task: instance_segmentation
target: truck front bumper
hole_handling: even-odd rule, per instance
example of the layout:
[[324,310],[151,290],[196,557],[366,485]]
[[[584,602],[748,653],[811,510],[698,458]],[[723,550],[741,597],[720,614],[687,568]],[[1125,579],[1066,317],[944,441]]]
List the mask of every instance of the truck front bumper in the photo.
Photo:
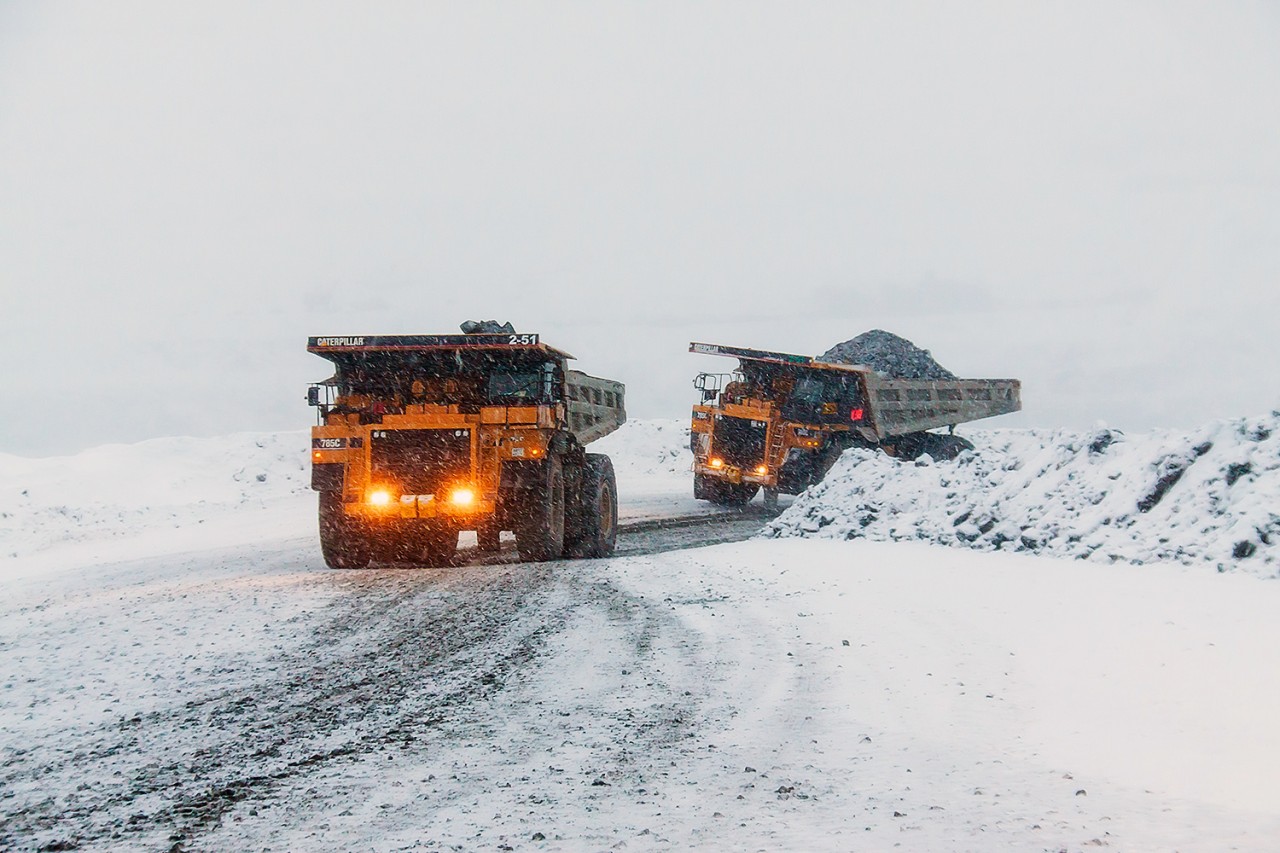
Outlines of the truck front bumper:
[[694,470],[696,474],[707,476],[735,484],[755,484],[765,487],[773,487],[777,479],[776,474],[771,472],[761,474],[749,469],[745,469],[730,465],[714,466],[700,462],[695,462]]

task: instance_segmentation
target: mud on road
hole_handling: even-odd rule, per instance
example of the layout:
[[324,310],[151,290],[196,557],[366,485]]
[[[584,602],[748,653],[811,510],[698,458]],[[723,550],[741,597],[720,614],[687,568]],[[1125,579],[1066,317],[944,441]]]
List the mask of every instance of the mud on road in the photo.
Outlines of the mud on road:
[[[525,565],[506,541],[499,555],[463,550],[453,568],[429,570],[387,566],[341,573],[322,569],[318,557],[295,548],[267,554],[243,551],[202,555],[181,572],[212,577],[157,607],[155,588],[132,580],[28,602],[0,623],[0,648],[29,671],[15,674],[0,698],[0,711],[23,723],[6,731],[0,756],[0,848],[17,850],[130,849],[203,850],[230,811],[251,815],[275,805],[282,791],[305,791],[309,777],[328,776],[374,752],[429,752],[443,725],[469,716],[539,658],[567,621],[591,610],[623,632],[639,659],[655,634],[677,630],[663,609],[628,596],[574,561]],[[636,522],[621,527],[616,556],[632,556],[747,539],[770,517],[757,507],[740,512]],[[623,723],[615,735],[627,746],[617,754],[652,753],[681,738],[680,728],[693,724],[696,697],[683,690],[655,701],[671,708]],[[284,619],[267,621],[231,653],[205,657],[194,667],[189,624],[220,632],[263,614],[258,597],[306,598],[319,606],[288,610]],[[118,691],[102,713],[74,713],[65,697],[80,681],[150,683],[153,688]],[[175,638],[131,666],[138,621],[165,623],[148,636]],[[146,569],[162,584],[174,574],[161,560]],[[247,607],[239,587],[249,587],[258,609]],[[95,619],[99,641],[80,636]],[[274,584],[255,585],[258,578],[280,579]]]

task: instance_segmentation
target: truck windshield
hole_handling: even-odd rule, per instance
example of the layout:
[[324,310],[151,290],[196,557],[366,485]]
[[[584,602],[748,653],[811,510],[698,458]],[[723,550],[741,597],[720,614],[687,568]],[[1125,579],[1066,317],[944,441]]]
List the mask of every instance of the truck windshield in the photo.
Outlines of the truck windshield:
[[800,373],[792,391],[782,406],[782,413],[785,418],[804,423],[841,423],[848,418],[850,409],[860,405],[860,396],[856,379],[852,377],[814,373]]
[[490,401],[497,401],[512,399],[535,399],[539,398],[543,383],[543,373],[539,370],[523,370],[519,371],[493,371],[488,375],[487,394]]

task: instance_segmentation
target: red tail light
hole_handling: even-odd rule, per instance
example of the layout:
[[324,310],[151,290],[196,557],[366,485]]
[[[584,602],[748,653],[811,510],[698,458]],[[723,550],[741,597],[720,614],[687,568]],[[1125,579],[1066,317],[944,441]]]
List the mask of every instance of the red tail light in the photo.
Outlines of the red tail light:
[[861,408],[855,408],[850,411],[850,421],[861,421],[864,416],[864,410]]

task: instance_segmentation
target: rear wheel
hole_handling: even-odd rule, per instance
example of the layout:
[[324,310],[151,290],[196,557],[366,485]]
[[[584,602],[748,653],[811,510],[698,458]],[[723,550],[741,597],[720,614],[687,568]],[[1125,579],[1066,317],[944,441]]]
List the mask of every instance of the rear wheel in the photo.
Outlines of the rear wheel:
[[600,454],[587,454],[585,468],[571,528],[566,537],[565,550],[570,556],[596,558],[609,556],[615,551],[617,532],[617,502],[616,479],[611,461],[608,456]]
[[952,461],[964,450],[974,450],[974,445],[960,436],[927,432],[920,432],[903,436],[895,440],[893,456],[907,461],[914,460],[927,454],[935,461]]
[[556,559],[563,553],[565,536],[565,488],[561,459],[557,456],[549,456],[543,464],[535,483],[521,489],[516,508],[517,515],[515,529],[518,552],[524,561],[543,561]]
[[319,531],[322,554],[327,565],[333,569],[356,569],[368,567],[371,557],[371,551],[367,537],[360,523],[345,514],[341,491],[325,491],[319,493]]

